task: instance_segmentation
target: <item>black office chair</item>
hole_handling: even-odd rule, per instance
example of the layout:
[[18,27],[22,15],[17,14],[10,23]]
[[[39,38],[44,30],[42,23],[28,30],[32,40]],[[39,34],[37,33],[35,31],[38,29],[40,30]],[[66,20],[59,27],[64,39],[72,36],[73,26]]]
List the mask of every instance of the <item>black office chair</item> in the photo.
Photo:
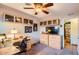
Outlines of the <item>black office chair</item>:
[[15,42],[17,43],[13,45],[18,45],[17,49],[21,50],[20,51],[20,52],[15,54],[15,55],[18,54],[25,53],[26,52],[27,54],[27,41],[31,40],[26,38],[28,37],[26,37],[20,42]]

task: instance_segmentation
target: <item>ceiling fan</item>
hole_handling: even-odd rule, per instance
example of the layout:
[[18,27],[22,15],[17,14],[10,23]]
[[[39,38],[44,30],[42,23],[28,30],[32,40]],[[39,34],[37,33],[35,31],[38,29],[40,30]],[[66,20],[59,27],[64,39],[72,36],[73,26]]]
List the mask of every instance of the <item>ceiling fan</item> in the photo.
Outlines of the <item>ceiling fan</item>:
[[[24,9],[35,9],[35,15],[39,14],[37,13],[41,11],[46,14],[50,14],[49,13],[47,10],[47,8],[53,6],[53,3],[49,3],[45,4],[41,3],[33,3],[32,7],[24,7]],[[27,4],[26,2],[26,5],[30,5],[32,4]]]

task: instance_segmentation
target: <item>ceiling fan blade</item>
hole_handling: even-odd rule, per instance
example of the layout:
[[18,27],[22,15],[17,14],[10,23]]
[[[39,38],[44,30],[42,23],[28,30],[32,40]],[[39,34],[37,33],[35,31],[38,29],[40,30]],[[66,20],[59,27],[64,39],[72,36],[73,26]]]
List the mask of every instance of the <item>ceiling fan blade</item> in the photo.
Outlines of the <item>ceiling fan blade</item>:
[[34,3],[34,5],[43,5],[43,3]]
[[53,3],[48,3],[43,6],[45,8],[53,6]]
[[35,9],[32,7],[24,7],[24,9]]
[[42,12],[46,13],[44,14],[49,14],[49,12],[45,10],[42,10]]
[[25,3],[25,5],[31,5],[31,3]]

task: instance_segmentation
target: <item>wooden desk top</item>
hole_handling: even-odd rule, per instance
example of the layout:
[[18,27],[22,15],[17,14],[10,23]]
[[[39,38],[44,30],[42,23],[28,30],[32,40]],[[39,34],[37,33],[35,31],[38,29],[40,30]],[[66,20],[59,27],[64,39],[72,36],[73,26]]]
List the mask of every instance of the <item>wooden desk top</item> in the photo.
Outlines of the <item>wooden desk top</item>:
[[[20,50],[15,47],[17,46],[10,45],[12,46],[0,48],[0,55],[10,55],[20,52]],[[14,42],[21,41],[21,39],[20,39],[18,40],[12,40],[12,45]]]
[[0,55],[11,55],[19,52],[21,51],[14,46],[11,46],[9,47],[0,48]]

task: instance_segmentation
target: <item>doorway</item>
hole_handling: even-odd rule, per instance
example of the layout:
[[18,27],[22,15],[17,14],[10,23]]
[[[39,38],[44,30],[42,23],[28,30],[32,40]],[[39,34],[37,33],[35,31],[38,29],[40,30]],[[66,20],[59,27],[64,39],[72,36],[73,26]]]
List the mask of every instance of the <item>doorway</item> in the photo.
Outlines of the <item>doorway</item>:
[[71,29],[71,22],[66,22],[64,25],[64,47],[66,48],[70,48],[71,40],[70,41]]

